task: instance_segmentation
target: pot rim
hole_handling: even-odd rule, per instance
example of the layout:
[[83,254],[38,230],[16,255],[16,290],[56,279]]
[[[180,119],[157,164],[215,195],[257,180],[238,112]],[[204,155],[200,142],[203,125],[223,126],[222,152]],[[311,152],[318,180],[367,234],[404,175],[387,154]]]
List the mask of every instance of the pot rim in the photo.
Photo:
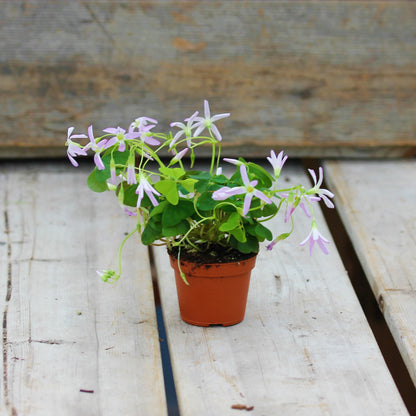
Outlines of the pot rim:
[[[251,261],[252,259],[257,257],[259,253],[249,253],[252,254],[248,257],[244,259],[235,261],[213,262],[202,263],[191,261],[193,260],[182,259],[181,257],[180,262],[180,263],[189,264],[189,263],[194,264],[198,266],[215,265],[222,265],[238,263],[242,263]],[[168,250],[168,256],[176,261],[179,259],[173,254],[171,254]]]
[[[249,258],[232,262],[214,263],[197,263],[187,260],[180,260],[180,267],[183,272],[188,275],[191,276],[199,275],[201,277],[219,277],[216,271],[220,271],[223,277],[241,275],[241,270],[239,266],[252,270],[255,266],[258,252]],[[178,268],[178,259],[169,253],[170,262],[173,269]]]

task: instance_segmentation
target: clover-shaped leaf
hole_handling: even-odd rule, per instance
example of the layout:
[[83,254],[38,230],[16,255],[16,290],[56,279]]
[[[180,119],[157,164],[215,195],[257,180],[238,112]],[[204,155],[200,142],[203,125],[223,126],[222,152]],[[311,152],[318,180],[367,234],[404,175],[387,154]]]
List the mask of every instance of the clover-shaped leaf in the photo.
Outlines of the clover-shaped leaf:
[[191,201],[184,200],[180,200],[178,204],[176,205],[167,204],[163,211],[162,217],[162,221],[163,227],[171,227],[176,225],[182,221],[189,217],[194,213],[194,209],[193,204]]
[[169,203],[174,204],[172,205],[177,205],[177,204],[179,200],[179,196],[177,186],[177,184],[175,180],[160,180],[159,182],[155,183],[154,188],[163,195],[165,196]]
[[182,168],[174,168],[164,167],[160,167],[159,170],[161,173],[167,177],[174,179],[178,179],[180,178],[186,173],[184,169]]
[[237,211],[236,213],[235,211],[231,213],[232,214],[228,217],[227,221],[222,224],[219,228],[220,231],[229,231],[239,227],[240,223],[240,216]]

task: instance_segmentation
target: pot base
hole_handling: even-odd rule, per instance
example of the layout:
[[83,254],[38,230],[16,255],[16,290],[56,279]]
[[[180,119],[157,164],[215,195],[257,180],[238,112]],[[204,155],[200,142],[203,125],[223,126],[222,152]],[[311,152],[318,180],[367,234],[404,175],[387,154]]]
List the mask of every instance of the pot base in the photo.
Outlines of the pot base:
[[204,327],[217,326],[221,326],[226,327],[235,325],[241,322],[245,318],[243,317],[242,319],[230,322],[212,323],[203,322],[195,321],[188,319],[184,318],[182,314],[181,313],[181,318],[185,323],[196,326]]

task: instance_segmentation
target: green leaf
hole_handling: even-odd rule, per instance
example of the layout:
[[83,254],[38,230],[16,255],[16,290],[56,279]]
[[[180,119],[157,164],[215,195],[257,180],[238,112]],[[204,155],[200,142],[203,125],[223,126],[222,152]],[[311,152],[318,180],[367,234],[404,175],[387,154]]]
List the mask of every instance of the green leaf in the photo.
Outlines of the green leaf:
[[257,253],[259,250],[259,244],[256,238],[252,236],[248,235],[247,237],[247,241],[245,242],[237,242],[237,248],[240,252],[248,254],[249,253]]
[[228,218],[226,222],[222,224],[219,228],[220,231],[222,231],[226,232],[238,227],[240,223],[240,215],[236,212],[234,210]]
[[90,189],[95,192],[104,192],[109,189],[108,188],[106,183],[106,179],[102,180],[98,177],[97,176],[97,172],[99,172],[97,168],[94,168],[90,175],[89,175],[87,180],[87,184]]
[[215,176],[212,178],[212,182],[223,185],[227,183],[228,182],[228,178],[226,176],[222,175],[217,175],[219,176]]
[[186,173],[184,169],[182,168],[174,168],[164,167],[160,167],[159,170],[162,174],[166,176],[174,179],[178,179],[184,175]]
[[192,192],[194,191],[195,183],[199,182],[195,179],[187,178],[189,179],[182,180],[181,179],[180,184],[186,191],[190,192]]
[[165,208],[162,215],[162,223],[163,227],[171,227],[176,225],[187,218],[193,215],[194,211],[194,207],[192,201],[182,200],[175,206],[175,205],[168,204]]
[[270,241],[273,239],[273,235],[271,231],[266,227],[259,223],[255,226],[255,231],[257,236],[267,240]]
[[211,175],[209,172],[201,171],[189,171],[188,173],[190,177],[199,180],[209,180],[211,179]]
[[163,237],[161,223],[154,220],[155,219],[150,219],[148,222],[141,235],[141,240],[144,245],[149,245],[153,243],[155,241]]
[[195,191],[196,191],[202,194],[204,192],[208,189],[209,185],[209,180],[198,180],[196,184],[194,185]]
[[278,212],[278,208],[275,203],[270,203],[272,204],[267,204],[263,206],[263,210],[262,211],[264,216],[266,217],[274,215]]
[[170,227],[163,227],[162,230],[163,236],[167,237],[171,237],[179,235],[184,234],[190,229],[190,225],[189,224],[186,220],[182,220],[182,221],[174,226]]
[[[101,170],[97,170],[97,179],[102,181],[106,181],[107,179],[111,177],[110,164],[111,158],[112,156],[116,165],[122,165],[124,166],[127,162],[129,155],[129,151],[122,152],[118,152],[110,153],[106,154],[101,158],[104,165],[105,165],[105,169]],[[117,174],[125,168],[116,168],[116,174]]]
[[156,207],[152,208],[149,216],[152,217],[153,217],[159,214],[162,214],[167,205],[169,204],[167,200],[165,200],[160,203]]
[[214,209],[218,202],[213,199],[212,196],[212,192],[205,192],[201,194],[201,195],[198,199],[196,204],[198,209],[205,211],[209,211]]
[[245,228],[248,234],[255,237],[260,241],[264,241],[264,238],[258,238],[257,234],[256,233],[256,227],[257,223],[251,223],[249,224],[245,224]]
[[138,196],[136,193],[137,185],[128,185],[128,184],[124,182],[118,186],[117,190],[117,194],[120,195],[121,186],[123,186],[123,201],[122,199],[123,204],[128,206],[135,207],[136,207],[137,203]]
[[[265,204],[261,210],[260,208],[250,212],[252,218],[256,218],[267,217],[272,216],[277,213],[278,209],[278,208],[275,203],[271,203],[271,204]],[[254,202],[253,200],[252,207]]]
[[166,197],[166,198],[171,204],[175,205],[177,204],[179,200],[179,196],[176,182],[173,180],[162,180],[158,182],[156,182],[154,186],[156,190]]
[[269,242],[273,239],[273,235],[271,231],[266,227],[259,223],[255,222],[256,223],[245,225],[246,231],[252,236],[256,237],[258,241],[264,241],[266,238]]
[[209,172],[199,171],[190,171],[187,176],[188,176],[192,179],[196,180],[194,187],[195,191],[201,193],[205,192],[208,188],[210,179],[211,179],[211,176]]
[[271,175],[262,167],[252,162],[251,161],[248,165],[250,174],[254,174],[253,175],[259,182],[259,187],[261,187],[270,188],[273,182],[273,179]]
[[232,230],[230,230],[230,234],[236,238],[238,242],[244,243],[247,241],[247,237],[244,229],[240,228],[236,228]]

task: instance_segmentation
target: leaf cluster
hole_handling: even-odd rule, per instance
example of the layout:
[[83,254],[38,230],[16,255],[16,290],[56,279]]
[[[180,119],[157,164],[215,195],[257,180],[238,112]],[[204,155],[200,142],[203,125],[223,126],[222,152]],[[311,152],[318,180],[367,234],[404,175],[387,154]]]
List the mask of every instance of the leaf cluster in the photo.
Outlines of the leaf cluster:
[[[249,214],[244,216],[242,212],[244,196],[237,195],[225,201],[217,201],[212,198],[213,192],[225,186],[230,188],[243,185],[238,169],[229,179],[224,175],[211,174],[205,171],[193,170],[186,171],[183,167],[159,167],[160,180],[153,185],[160,194],[157,207],[153,205],[145,193],[140,205],[143,218],[138,224],[142,243],[150,246],[160,240],[170,246],[181,244],[189,251],[207,249],[212,245],[220,245],[234,248],[243,253],[258,253],[260,242],[273,239],[272,232],[261,221],[272,217],[279,211],[275,203],[265,205],[258,199],[254,199]],[[120,204],[129,207],[136,207],[138,198],[137,191],[138,184],[129,185],[124,181],[118,185],[116,191]],[[107,189],[107,181],[111,175],[109,169],[99,170],[95,167],[88,179],[88,186],[97,193]],[[249,175],[256,178],[259,182],[257,188],[266,190],[270,187],[273,179],[267,171],[257,164],[249,163]],[[123,155],[117,155],[117,163],[122,161]],[[105,155],[103,161],[108,162]]]

